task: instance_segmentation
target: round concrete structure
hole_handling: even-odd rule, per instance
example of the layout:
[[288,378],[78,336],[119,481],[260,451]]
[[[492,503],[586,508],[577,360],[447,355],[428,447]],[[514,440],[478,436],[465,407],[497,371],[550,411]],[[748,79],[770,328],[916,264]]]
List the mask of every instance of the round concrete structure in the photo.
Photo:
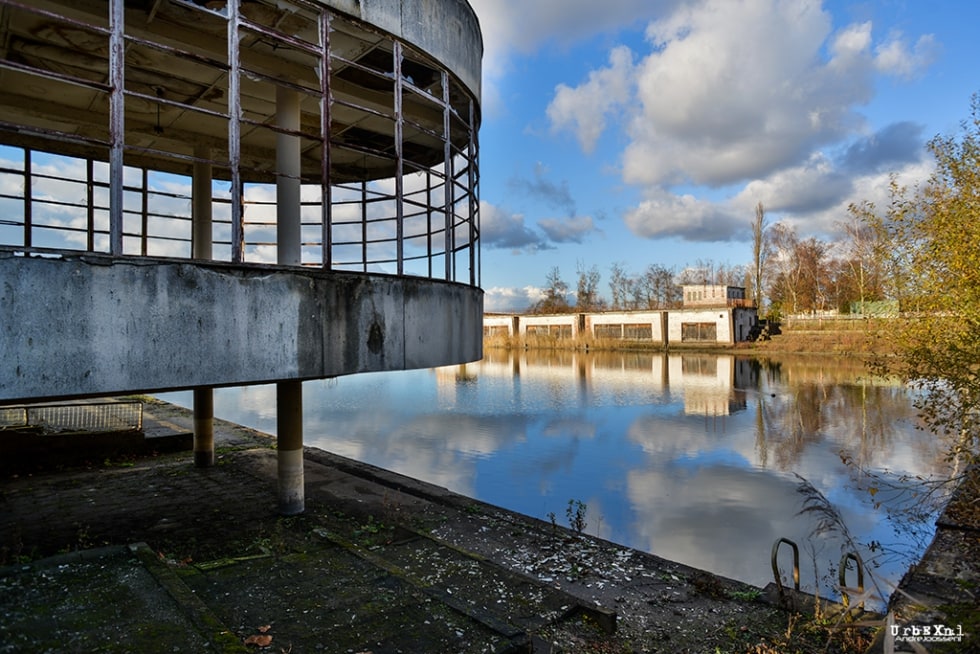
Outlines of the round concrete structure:
[[479,288],[478,128],[482,43],[474,12],[464,0],[78,0],[33,0],[29,5],[6,1],[0,9],[0,169],[6,188],[23,188],[23,195],[0,197],[0,270],[6,283],[1,287],[0,346],[6,364],[0,371],[0,403],[186,388],[195,389],[195,461],[213,462],[211,387],[266,382],[277,383],[279,511],[288,516],[304,511],[302,380],[361,372],[447,365],[474,360],[482,355],[482,292]]
[[21,281],[5,289],[4,300],[30,314],[0,318],[0,343],[17,363],[0,377],[0,401],[307,379],[362,371],[461,363],[482,356],[482,297],[479,284],[478,134],[482,43],[476,15],[463,0],[39,0],[4,5],[0,31],[0,175],[23,196],[6,198],[0,218],[0,262],[6,274]]

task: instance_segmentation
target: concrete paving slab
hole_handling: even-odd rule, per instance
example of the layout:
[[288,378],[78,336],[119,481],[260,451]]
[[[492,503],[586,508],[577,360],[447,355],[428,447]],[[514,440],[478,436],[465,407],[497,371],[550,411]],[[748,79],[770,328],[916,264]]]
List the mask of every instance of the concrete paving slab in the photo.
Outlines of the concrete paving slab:
[[57,556],[22,565],[8,566],[0,571],[0,652],[142,652],[165,651],[178,653],[223,652],[245,651],[239,640],[223,627],[193,595],[172,594],[159,575],[167,570],[153,561],[153,554],[144,544],[130,547],[107,547]]
[[[7,476],[0,487],[0,564],[7,564],[1,583],[8,591],[0,602],[0,651],[151,651],[372,652],[607,652],[824,651],[828,636],[817,634],[811,650],[804,630],[786,637],[789,615],[756,599],[761,590],[461,496],[430,484],[312,448],[304,451],[306,512],[289,518],[277,514],[275,439],[221,420],[215,422],[216,465],[195,468],[191,452],[151,455]],[[149,400],[145,420],[159,434],[183,431],[191,422],[189,411]],[[104,558],[107,563],[65,568],[52,555]],[[49,637],[47,647],[21,647],[31,638]]]

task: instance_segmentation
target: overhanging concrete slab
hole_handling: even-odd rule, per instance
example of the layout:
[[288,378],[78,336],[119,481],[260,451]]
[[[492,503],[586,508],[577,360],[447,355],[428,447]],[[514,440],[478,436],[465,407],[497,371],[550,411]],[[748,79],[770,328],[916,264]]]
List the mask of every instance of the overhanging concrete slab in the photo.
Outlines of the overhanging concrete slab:
[[0,251],[0,353],[0,403],[230,385],[324,378],[361,372],[433,367],[477,360],[482,356],[482,290],[475,287],[420,278],[332,272],[315,269],[87,255],[34,258]]

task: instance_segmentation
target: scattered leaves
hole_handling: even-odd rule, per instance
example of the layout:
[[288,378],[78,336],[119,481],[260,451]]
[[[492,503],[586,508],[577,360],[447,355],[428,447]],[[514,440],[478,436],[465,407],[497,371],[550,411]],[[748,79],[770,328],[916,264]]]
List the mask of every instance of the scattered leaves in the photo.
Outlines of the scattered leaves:
[[252,645],[262,648],[271,645],[273,639],[271,635],[263,634],[256,634],[248,637],[244,639],[245,646]]

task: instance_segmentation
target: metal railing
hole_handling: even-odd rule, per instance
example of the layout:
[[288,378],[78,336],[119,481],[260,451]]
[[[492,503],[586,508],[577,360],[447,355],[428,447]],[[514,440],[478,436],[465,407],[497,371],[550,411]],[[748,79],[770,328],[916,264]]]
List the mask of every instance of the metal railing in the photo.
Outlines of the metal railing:
[[33,405],[21,407],[0,407],[0,428],[37,428],[45,433],[142,431],[143,403],[139,401],[103,401],[101,402],[82,402],[53,405]]
[[[45,97],[75,97],[82,91],[92,107],[108,107],[106,114],[78,113],[76,126],[44,116],[45,104],[0,122],[0,247],[29,253],[80,251],[125,256],[193,258],[196,215],[208,214],[209,259],[239,263],[276,263],[277,227],[276,179],[288,174],[276,167],[274,140],[285,135],[301,146],[301,265],[336,270],[412,275],[479,285],[478,110],[475,98],[446,68],[404,42],[307,0],[251,3],[247,11],[231,0],[220,11],[180,0],[154,6],[155,15],[132,20],[135,9],[121,0],[107,0],[104,15],[65,11],[71,17],[9,0],[1,0],[12,45],[0,56],[0,66],[17,74],[15,103],[30,104],[29,88],[44,88]],[[67,65],[19,55],[20,43],[43,38],[26,30],[35,22],[77,31],[95,45],[83,53],[58,43],[44,44],[64,61],[84,61],[84,65]],[[270,99],[282,87],[298,95],[302,114],[298,129],[278,126]],[[164,18],[202,26],[201,39],[181,42],[174,36],[154,29]]]

